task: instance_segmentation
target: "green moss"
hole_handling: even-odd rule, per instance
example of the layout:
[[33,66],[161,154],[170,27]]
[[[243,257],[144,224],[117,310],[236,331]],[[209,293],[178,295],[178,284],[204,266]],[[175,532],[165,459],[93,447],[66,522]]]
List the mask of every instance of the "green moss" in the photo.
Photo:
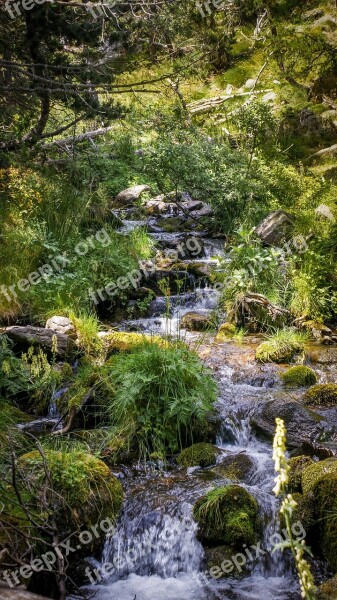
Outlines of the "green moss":
[[302,475],[302,483],[303,493],[306,494],[311,491],[312,491],[315,485],[320,479],[328,474],[337,474],[337,459],[333,458],[329,458],[322,461],[313,463],[305,468]]
[[252,459],[246,454],[242,453],[239,454],[226,456],[212,471],[224,477],[234,480],[238,481],[242,481],[246,480],[249,476],[254,466]]
[[317,591],[317,600],[336,600],[337,598],[337,577],[334,577],[325,582],[321,585],[319,587]]
[[[107,517],[114,519],[118,516],[123,500],[123,490],[120,483],[111,472],[107,465],[97,458],[82,451],[63,452],[51,450],[45,450],[45,457],[47,469],[50,474],[51,485],[46,493],[50,508],[63,530],[68,528],[71,532],[80,525],[88,527]],[[20,457],[19,466],[25,477],[29,482],[33,502],[42,510],[43,504],[39,494],[45,493],[45,485],[47,476],[43,458],[38,451],[33,451]]]
[[310,465],[315,464],[311,457],[302,455],[289,459],[288,464],[290,468],[289,475],[289,491],[292,493],[298,492],[302,492],[302,475],[305,468]]
[[190,331],[206,331],[212,327],[212,319],[204,315],[197,313],[191,312],[184,315],[181,320],[181,326],[186,329]]
[[303,353],[305,336],[302,335],[291,329],[284,329],[278,331],[267,339],[267,340],[259,345],[256,351],[256,359],[260,362],[267,362],[284,363],[291,362],[296,355]]
[[333,473],[322,475],[320,479],[316,482],[312,490],[313,491],[315,511],[315,518],[317,525],[319,537],[318,541],[319,543],[318,547],[324,557],[328,562],[334,574],[337,574],[337,472],[336,469]]
[[333,406],[337,405],[337,384],[331,383],[326,384],[321,384],[315,385],[306,392],[303,397],[304,404],[315,406]]
[[151,337],[138,333],[118,332],[114,332],[106,336],[104,340],[107,347],[108,353],[115,352],[125,351],[129,351],[146,343],[151,343],[156,344],[160,347],[168,347],[168,342],[159,336],[151,336]]
[[216,343],[217,342],[223,342],[228,340],[229,339],[233,339],[237,331],[235,325],[231,323],[225,323],[220,326],[220,327],[215,338]]
[[197,466],[206,467],[212,465],[216,463],[216,458],[220,451],[213,444],[207,443],[197,443],[183,450],[177,458],[177,461],[180,466],[188,467]]
[[228,485],[228,486],[217,488],[209,492],[198,500],[194,506],[193,515],[199,526],[198,536],[203,542],[215,544],[217,543],[226,544],[234,548],[239,548],[245,543],[249,545],[254,543],[257,537],[257,525],[258,505],[255,499],[245,489],[235,485]]
[[284,373],[281,376],[282,379],[285,385],[293,387],[304,387],[308,386],[313,385],[317,382],[318,378],[315,372],[311,368],[302,365],[298,365],[290,368]]

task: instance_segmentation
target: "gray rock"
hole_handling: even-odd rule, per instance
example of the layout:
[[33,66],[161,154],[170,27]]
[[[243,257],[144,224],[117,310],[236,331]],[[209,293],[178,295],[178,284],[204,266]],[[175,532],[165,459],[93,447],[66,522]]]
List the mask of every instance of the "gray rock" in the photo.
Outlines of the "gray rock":
[[294,401],[280,403],[280,400],[273,400],[265,403],[257,412],[253,417],[252,423],[253,427],[257,432],[270,439],[273,439],[275,432],[275,419],[278,417],[284,420],[287,431],[287,447],[292,449],[300,446],[304,443],[312,442],[319,439],[326,425],[322,417]]
[[75,327],[71,320],[66,317],[60,316],[52,316],[46,323],[45,328],[52,330],[57,333],[64,334],[76,340],[76,332]]
[[122,207],[127,206],[138,200],[143,193],[150,190],[150,187],[147,185],[138,185],[131,187],[124,190],[119,193],[114,200],[114,207]]
[[11,326],[6,328],[3,333],[8,336],[20,350],[26,350],[31,346],[37,347],[42,347],[46,352],[51,353],[53,346],[53,339],[56,335],[57,343],[57,349],[56,353],[58,357],[63,357],[71,353],[74,349],[74,344],[68,335],[58,333],[51,329],[49,329],[28,325],[26,326]]
[[284,239],[288,238],[293,228],[293,224],[289,215],[282,210],[278,210],[269,214],[255,229],[255,233],[265,244],[278,246]]
[[184,315],[181,320],[181,326],[186,329],[192,331],[206,331],[211,327],[212,323],[211,319],[208,315],[204,315],[196,312],[189,312]]

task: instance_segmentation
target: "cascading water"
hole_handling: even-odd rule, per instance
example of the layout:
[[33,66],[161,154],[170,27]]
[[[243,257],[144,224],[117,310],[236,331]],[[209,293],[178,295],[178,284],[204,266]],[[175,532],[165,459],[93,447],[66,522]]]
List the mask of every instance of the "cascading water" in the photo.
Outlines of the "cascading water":
[[[248,571],[237,571],[228,578],[214,579],[205,570],[204,551],[196,536],[197,527],[192,518],[192,508],[197,498],[214,487],[214,476],[207,470],[197,468],[162,471],[157,468],[149,472],[137,472],[124,478],[126,497],[123,511],[114,533],[107,538],[100,563],[92,562],[91,566],[101,574],[101,581],[83,586],[90,593],[95,592],[95,600],[262,600],[296,600],[300,598],[297,581],[283,554],[279,552],[272,554],[273,536],[278,529],[277,514],[277,503],[272,492],[274,475],[271,445],[258,440],[252,431],[251,423],[255,408],[270,396],[270,387],[276,383],[267,372],[246,375],[242,368],[243,348],[237,350],[237,367],[233,367],[224,360],[216,371],[220,389],[219,408],[221,423],[217,444],[223,455],[245,453],[255,466],[244,487],[258,500],[263,533],[260,552],[257,557],[251,549],[243,548],[243,552],[251,552],[252,559],[248,558]],[[180,330],[181,317],[189,311],[212,315],[217,306],[219,294],[207,287],[188,289],[182,294],[156,298],[146,319],[129,320],[119,325],[119,329],[176,335]],[[204,263],[214,265],[214,255],[224,257],[222,240],[204,239]],[[151,235],[163,247],[174,248],[187,234],[158,232]],[[135,222],[127,221],[122,233],[134,227]],[[106,564],[114,565],[107,576],[102,576]],[[212,347],[208,346],[207,353],[212,355]],[[218,485],[223,485],[229,480],[223,479]]]

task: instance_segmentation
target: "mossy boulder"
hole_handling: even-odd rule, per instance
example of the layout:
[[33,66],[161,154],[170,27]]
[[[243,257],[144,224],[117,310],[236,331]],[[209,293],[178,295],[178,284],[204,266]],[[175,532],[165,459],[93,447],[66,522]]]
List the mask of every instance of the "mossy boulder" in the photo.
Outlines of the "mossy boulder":
[[337,577],[333,577],[319,586],[316,596],[317,600],[337,600]]
[[147,336],[140,333],[128,332],[116,332],[118,331],[107,334],[104,338],[104,342],[108,355],[114,352],[131,351],[136,348],[147,343],[151,343],[156,344],[160,347],[168,347],[168,342],[159,336]]
[[281,375],[281,379],[286,386],[295,387],[308,387],[317,383],[318,378],[315,372],[310,368],[306,366],[302,365],[298,365],[290,368]]
[[213,470],[215,473],[234,481],[247,481],[254,469],[254,462],[247,454],[243,453],[238,453],[240,454],[226,456]]
[[301,455],[289,459],[288,464],[290,468],[289,475],[289,492],[293,493],[297,492],[302,493],[302,475],[305,468],[312,464],[315,464],[311,457]]
[[307,466],[304,470],[302,474],[302,485],[303,493],[306,494],[312,491],[316,484],[319,480],[327,475],[332,474],[337,476],[337,459],[332,457],[322,461],[311,464]]
[[331,383],[326,384],[319,384],[312,387],[304,394],[303,398],[303,402],[308,405],[315,406],[324,406],[322,407],[337,406],[337,384]]
[[315,527],[318,534],[317,541],[317,548],[323,556],[328,562],[333,573],[337,574],[337,521],[336,517],[337,513],[337,468],[334,472],[323,475],[317,480],[312,489],[314,501],[314,514],[316,526]]
[[212,444],[208,443],[197,443],[183,450],[177,458],[177,461],[180,466],[187,467],[199,466],[204,467],[210,466],[215,464],[217,457],[220,452],[217,447]]
[[289,363],[294,359],[294,357],[304,351],[304,344],[294,339],[290,339],[286,341],[281,342],[275,339],[271,339],[261,343],[256,350],[256,360],[260,362]]
[[223,323],[219,328],[219,329],[216,335],[215,340],[217,342],[224,342],[233,338],[236,333],[236,327],[234,324],[230,323]]
[[205,558],[210,577],[216,579],[220,579],[229,577],[239,579],[246,578],[254,563],[248,560],[243,566],[240,562],[238,569],[233,560],[233,548],[226,545],[219,546],[215,546],[205,547]]
[[194,506],[193,515],[199,526],[198,536],[201,541],[207,544],[217,545],[218,544],[226,544],[233,548],[241,548],[243,544],[251,545],[256,541],[258,533],[258,506],[257,502],[253,496],[243,488],[237,485],[230,485],[214,489],[198,499]]
[[212,327],[212,320],[209,316],[202,314],[194,312],[189,312],[184,315],[181,320],[181,326],[186,329],[190,331],[206,331]]
[[[63,534],[72,533],[79,528],[87,529],[105,518],[116,519],[121,509],[124,494],[120,483],[111,472],[107,465],[94,456],[81,451],[65,452],[46,450],[44,459],[38,451],[33,451],[20,457],[18,461],[18,467],[28,482],[32,497],[32,504],[35,504],[37,509],[43,510],[43,498],[47,499],[48,508],[46,512],[46,520],[51,516],[56,519],[57,524]],[[102,538],[105,534],[101,530]]]

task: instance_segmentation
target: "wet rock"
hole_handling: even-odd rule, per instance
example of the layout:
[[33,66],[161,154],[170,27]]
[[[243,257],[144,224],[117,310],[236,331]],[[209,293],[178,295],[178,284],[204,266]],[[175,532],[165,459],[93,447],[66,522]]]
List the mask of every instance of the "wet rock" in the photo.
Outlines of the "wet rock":
[[199,210],[192,210],[191,209],[190,214],[193,218],[198,220],[203,218],[205,217],[209,217],[213,215],[213,210],[211,206],[205,203],[203,203],[203,207]]
[[44,351],[51,353],[54,349],[54,338],[56,337],[57,342],[56,355],[59,357],[63,357],[70,354],[74,349],[74,344],[67,334],[58,333],[51,329],[44,328],[28,325],[26,326],[11,326],[6,328],[4,332],[15,344],[15,349],[22,351],[26,351],[31,346],[38,347],[42,347]]
[[194,312],[190,312],[185,314],[181,320],[181,326],[186,329],[190,331],[207,331],[212,325],[212,320],[209,316],[201,314]]
[[113,203],[114,207],[120,208],[128,206],[133,203],[140,198],[143,193],[150,190],[150,187],[147,185],[136,185],[126,189],[120,192],[115,198]]
[[293,228],[293,224],[289,215],[280,209],[269,214],[255,229],[255,234],[266,244],[274,246],[278,246],[285,239],[289,236]]
[[77,338],[75,327],[71,320],[66,317],[60,316],[53,316],[46,322],[45,329],[49,329],[61,334],[67,335],[75,340]]
[[322,417],[304,407],[298,403],[293,401],[282,403],[278,400],[274,400],[267,402],[257,411],[252,420],[252,426],[256,431],[269,439],[273,439],[275,432],[275,419],[278,417],[284,420],[287,431],[287,448],[293,448],[299,447],[303,443],[317,440],[324,429],[320,424]]
[[233,561],[233,549],[226,545],[222,545],[220,546],[204,548],[207,567],[211,577],[218,579],[228,577],[232,577],[239,579],[246,577],[254,563],[254,562],[247,561],[244,565],[238,567]]
[[286,386],[293,387],[307,387],[314,384],[318,382],[318,377],[314,371],[310,368],[304,365],[297,365],[286,370],[281,376],[282,381]]
[[230,455],[226,456],[214,469],[212,469],[215,473],[234,481],[248,481],[255,467],[254,461],[246,454],[242,452],[242,453]]

